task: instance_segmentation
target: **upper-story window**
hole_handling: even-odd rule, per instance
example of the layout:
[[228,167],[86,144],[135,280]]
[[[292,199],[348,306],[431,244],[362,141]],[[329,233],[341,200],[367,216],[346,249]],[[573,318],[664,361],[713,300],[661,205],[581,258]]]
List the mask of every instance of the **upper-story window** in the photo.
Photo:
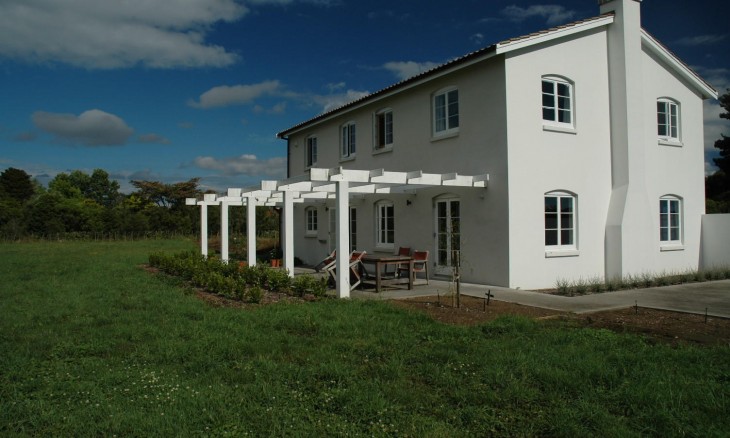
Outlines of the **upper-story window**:
[[305,210],[306,222],[306,231],[305,229],[307,235],[316,235],[318,230],[318,212],[316,207],[309,207]]
[[681,200],[674,196],[663,196],[660,200],[660,242],[664,245],[672,245],[681,244],[681,225],[682,220],[681,205]]
[[544,202],[545,242],[546,247],[565,249],[574,249],[576,245],[575,240],[575,211],[576,197],[572,194],[565,192],[550,192],[545,195]]
[[376,204],[376,247],[383,248],[392,248],[394,244],[394,204],[390,201],[381,201]]
[[393,112],[389,108],[376,113],[375,118],[375,142],[374,149],[379,150],[392,147],[393,143]]
[[435,136],[439,136],[458,132],[459,126],[459,98],[458,89],[452,88],[434,94],[433,99],[433,127]]
[[561,78],[548,76],[542,78],[542,115],[543,121],[552,124],[572,127],[574,122],[573,85],[568,81]]
[[658,135],[661,139],[671,141],[680,141],[680,132],[679,123],[680,119],[678,103],[672,100],[663,98],[657,100],[657,113]]
[[356,126],[355,122],[349,122],[341,126],[341,158],[350,158],[355,156],[356,150]]
[[317,137],[311,136],[306,139],[306,166],[310,167],[314,166],[317,162]]

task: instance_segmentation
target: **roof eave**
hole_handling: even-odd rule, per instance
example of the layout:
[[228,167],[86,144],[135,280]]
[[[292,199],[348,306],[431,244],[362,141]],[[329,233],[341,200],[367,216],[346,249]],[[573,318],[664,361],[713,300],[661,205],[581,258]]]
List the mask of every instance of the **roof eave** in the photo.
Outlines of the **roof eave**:
[[641,29],[642,42],[650,50],[659,57],[663,58],[672,69],[696,88],[703,98],[718,98],[718,93],[714,88],[683,62],[668,49],[650,34],[645,30]]
[[564,38],[571,35],[584,32],[596,28],[606,26],[614,22],[614,14],[606,14],[588,21],[565,27],[559,27],[552,31],[541,33],[539,32],[523,38],[509,40],[499,43],[496,50],[498,54],[505,53],[554,40],[560,38]]
[[277,133],[277,138],[284,139],[303,130],[309,129],[320,124],[347,113],[387,98],[393,95],[419,86],[444,76],[453,72],[467,67],[493,57],[496,55],[496,45],[492,45],[471,54],[444,64],[426,72],[422,73],[373,93],[360,99],[344,105],[286,130]]

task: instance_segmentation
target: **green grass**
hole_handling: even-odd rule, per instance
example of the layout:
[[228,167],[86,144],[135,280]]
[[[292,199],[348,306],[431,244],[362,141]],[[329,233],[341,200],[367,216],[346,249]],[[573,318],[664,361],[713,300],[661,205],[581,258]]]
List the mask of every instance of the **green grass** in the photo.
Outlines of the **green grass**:
[[154,251],[177,252],[194,248],[192,241],[169,241],[0,244],[0,436],[173,436],[177,435],[252,436],[547,436],[724,436],[730,427],[730,350],[726,347],[701,348],[652,345],[636,336],[510,317],[477,327],[443,326],[420,314],[401,310],[382,302],[331,300],[302,304],[278,304],[247,311],[209,307],[169,277],[151,275],[137,267]]

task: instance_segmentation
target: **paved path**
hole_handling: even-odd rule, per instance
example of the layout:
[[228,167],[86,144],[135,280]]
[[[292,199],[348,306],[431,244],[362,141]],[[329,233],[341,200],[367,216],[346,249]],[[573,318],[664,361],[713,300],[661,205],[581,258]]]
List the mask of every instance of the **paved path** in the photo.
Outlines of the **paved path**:
[[[557,296],[538,292],[510,289],[499,287],[468,284],[462,284],[461,288],[462,294],[483,298],[489,290],[496,300],[562,311],[578,313],[586,313],[630,307],[636,305],[641,307],[701,314],[730,318],[730,280],[717,281],[621,291],[587,295],[576,297]],[[440,294],[449,292],[449,282],[432,280],[430,285],[420,285],[411,290],[394,290],[378,293],[353,291],[352,297],[383,299],[400,298]]]

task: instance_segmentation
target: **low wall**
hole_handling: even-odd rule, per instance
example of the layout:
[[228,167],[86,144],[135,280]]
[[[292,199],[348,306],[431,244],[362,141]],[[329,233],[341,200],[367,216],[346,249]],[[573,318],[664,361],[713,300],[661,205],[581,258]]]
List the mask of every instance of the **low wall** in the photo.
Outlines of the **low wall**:
[[707,214],[702,216],[701,246],[700,253],[700,268],[707,269],[717,266],[730,266],[730,214]]

